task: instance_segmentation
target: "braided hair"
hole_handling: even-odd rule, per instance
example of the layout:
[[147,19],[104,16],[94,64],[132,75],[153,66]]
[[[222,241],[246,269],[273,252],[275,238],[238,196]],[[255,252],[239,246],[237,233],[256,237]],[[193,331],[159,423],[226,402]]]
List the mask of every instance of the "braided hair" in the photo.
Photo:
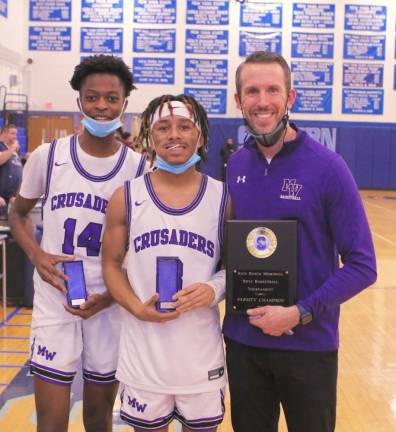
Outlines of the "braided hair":
[[175,95],[166,94],[158,97],[151,101],[143,112],[141,118],[141,124],[137,140],[144,147],[151,149],[153,162],[155,156],[155,152],[149,140],[150,136],[152,119],[157,109],[160,108],[160,115],[165,104],[168,104],[169,112],[173,112],[170,102],[174,101],[178,101],[183,103],[191,114],[193,123],[197,125],[201,132],[202,141],[202,145],[198,150],[198,154],[201,156],[202,160],[206,160],[208,143],[209,121],[205,110],[200,103],[196,101],[194,97],[183,94]]

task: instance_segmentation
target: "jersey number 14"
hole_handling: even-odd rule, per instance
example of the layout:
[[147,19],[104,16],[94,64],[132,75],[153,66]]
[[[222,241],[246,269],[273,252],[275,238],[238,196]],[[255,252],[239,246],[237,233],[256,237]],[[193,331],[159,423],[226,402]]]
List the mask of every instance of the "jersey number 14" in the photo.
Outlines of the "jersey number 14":
[[[77,247],[86,248],[86,252],[87,256],[98,256],[100,252],[101,244],[101,240],[102,224],[91,222],[86,225],[86,226],[77,237]],[[64,228],[65,232],[64,239],[62,246],[62,251],[64,254],[73,255],[75,247],[74,244],[74,239],[76,227],[77,220],[72,218],[67,218],[64,223]]]

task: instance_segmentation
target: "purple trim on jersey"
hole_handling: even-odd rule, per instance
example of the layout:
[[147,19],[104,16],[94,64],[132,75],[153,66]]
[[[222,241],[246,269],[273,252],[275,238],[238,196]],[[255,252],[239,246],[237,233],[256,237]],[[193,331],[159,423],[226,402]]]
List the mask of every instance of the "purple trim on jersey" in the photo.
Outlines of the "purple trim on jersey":
[[146,163],[147,157],[144,155],[142,155],[139,163],[135,178],[136,178],[142,175],[143,174]]
[[120,414],[121,419],[130,425],[141,428],[147,429],[154,430],[167,425],[172,421],[174,416],[172,411],[169,415],[162,417],[157,418],[159,419],[149,420],[141,419],[130,415],[121,409]]
[[48,197],[50,184],[51,177],[53,168],[54,156],[55,148],[57,141],[58,140],[54,140],[51,144],[49,150],[47,162],[46,178],[46,182],[43,200],[42,207],[43,208]]
[[223,189],[220,208],[219,213],[218,235],[220,249],[222,248],[223,244],[224,221],[225,217],[225,211],[227,206],[228,196],[228,187],[227,185],[223,183]]
[[59,384],[71,384],[77,372],[66,372],[45,366],[39,364],[31,360],[30,363],[30,372],[34,375],[36,375],[45,380],[51,382]]
[[125,181],[124,186],[124,198],[126,214],[127,230],[127,236],[126,251],[130,250],[129,249],[130,237],[131,226],[132,210],[131,196],[130,187],[130,181]]
[[119,381],[115,378],[115,376],[116,370],[104,374],[83,369],[83,375],[84,381],[91,382],[99,384],[106,384],[115,383]]
[[124,200],[126,212],[127,230],[128,235],[128,239],[127,243],[129,246],[129,239],[131,227],[132,209],[131,196],[130,181],[125,181],[124,186]]
[[224,410],[223,413],[218,416],[193,420],[187,420],[179,413],[175,411],[175,418],[190,429],[195,430],[200,430],[211,429],[221,424],[224,418]]
[[220,395],[222,410],[221,414],[217,416],[212,417],[189,420],[185,419],[185,417],[180,414],[176,406],[175,408],[174,417],[189,428],[193,430],[201,430],[210,429],[215,427],[222,423],[225,414],[224,393],[222,389],[219,389]]
[[162,203],[156,195],[153,187],[149,173],[144,174],[144,180],[149,194],[151,198],[154,203],[159,209],[165,213],[175,216],[179,216],[184,215],[194,210],[200,203],[205,193],[207,185],[208,179],[206,175],[202,174],[201,184],[198,192],[196,196],[192,202],[187,206],[183,208],[179,209],[174,209],[167,206]]
[[71,382],[59,381],[55,379],[49,378],[48,377],[44,375],[40,375],[38,372],[33,370],[31,366],[30,371],[31,375],[33,375],[40,379],[40,380],[54,384],[66,386],[70,386],[72,384],[72,380]]
[[85,178],[91,181],[96,182],[103,182],[107,181],[111,179],[118,173],[122,166],[124,162],[127,155],[128,148],[124,144],[121,148],[121,152],[118,160],[114,168],[107,174],[100,176],[98,176],[91,174],[83,168],[78,158],[77,151],[77,135],[72,135],[70,142],[70,151],[72,160],[75,167],[79,174]]
[[61,375],[68,376],[73,376],[77,373],[75,372],[66,372],[53,368],[47,367],[49,366],[44,366],[38,363],[31,360],[30,363],[31,365],[45,369],[47,371],[57,373]]

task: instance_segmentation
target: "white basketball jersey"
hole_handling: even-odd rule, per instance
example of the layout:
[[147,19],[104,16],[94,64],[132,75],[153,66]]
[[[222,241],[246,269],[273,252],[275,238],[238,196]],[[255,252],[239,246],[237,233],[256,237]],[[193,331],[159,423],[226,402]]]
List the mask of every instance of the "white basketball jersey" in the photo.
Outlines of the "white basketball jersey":
[[[102,293],[106,290],[102,276],[101,261],[101,249],[106,209],[112,193],[126,181],[142,174],[145,167],[145,158],[129,149],[123,145],[109,171],[103,175],[98,175],[94,172],[88,172],[81,163],[77,153],[82,150],[77,148],[77,136],[72,136],[59,139],[50,146],[48,155],[46,188],[43,203],[43,235],[41,243],[42,249],[49,253],[59,255],[72,255],[76,260],[83,260],[85,278],[88,294],[97,293]],[[63,305],[66,301],[65,296],[56,289],[41,279],[37,272],[34,273],[35,289],[33,319],[33,326],[40,326],[72,321],[78,318],[65,311]],[[96,158],[90,157],[99,167],[104,158]]]
[[[129,248],[127,258],[127,266],[128,278],[137,295],[143,303],[156,293],[157,267],[157,258],[164,259],[172,257],[182,264],[182,288],[186,287],[196,282],[204,282],[210,280],[214,274],[219,261],[227,193],[223,183],[203,175],[199,192],[190,205],[182,209],[173,209],[166,206],[157,198],[148,174],[125,184],[127,214],[129,229]],[[211,391],[224,387],[225,383],[223,348],[218,307],[198,309],[181,314],[177,319],[164,323],[155,323],[140,321],[131,314],[124,313],[117,378],[127,385],[153,392],[173,394],[187,394]]]

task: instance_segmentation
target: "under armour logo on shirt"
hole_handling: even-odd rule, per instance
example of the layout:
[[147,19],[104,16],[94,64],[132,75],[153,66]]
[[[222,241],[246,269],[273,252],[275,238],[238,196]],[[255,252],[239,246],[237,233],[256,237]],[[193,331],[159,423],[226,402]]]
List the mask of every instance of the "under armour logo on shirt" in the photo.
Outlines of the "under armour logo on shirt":
[[239,183],[245,183],[246,181],[246,176],[238,176],[236,182]]

